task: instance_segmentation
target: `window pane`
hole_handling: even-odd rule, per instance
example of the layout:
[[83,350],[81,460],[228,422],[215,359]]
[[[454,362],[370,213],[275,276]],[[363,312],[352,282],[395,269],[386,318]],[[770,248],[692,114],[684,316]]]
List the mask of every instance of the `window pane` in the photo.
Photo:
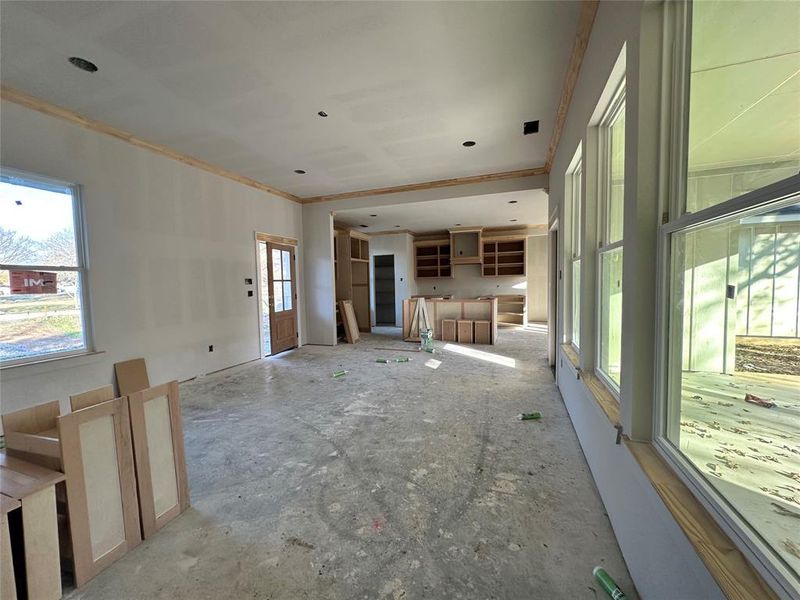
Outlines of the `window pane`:
[[[15,360],[69,351],[76,351],[85,349],[81,307],[80,278],[78,272],[67,272],[47,273],[27,271],[15,271],[13,287],[11,271],[1,270],[0,278],[0,360]],[[47,293],[17,293],[22,289]]]
[[46,190],[15,183],[0,181],[0,264],[15,265],[78,266],[75,240],[72,193],[67,189],[59,191]]
[[607,222],[607,238],[603,243],[610,244],[623,239],[624,178],[624,167],[625,159],[624,155],[625,125],[625,104],[623,103],[617,117],[611,126],[609,131],[610,145],[609,151],[610,157],[610,174]]
[[291,310],[293,301],[292,294],[292,286],[291,281],[283,281],[283,288],[284,310]]
[[580,347],[580,275],[581,265],[580,258],[572,262],[572,342],[576,347]]
[[282,251],[283,278],[285,280],[291,280],[291,257],[290,252],[286,251]]
[[727,0],[705,0],[693,3],[688,156],[687,211],[694,212],[796,174],[800,165],[800,36],[797,31],[800,20],[800,2],[731,2]]
[[600,310],[599,369],[619,387],[620,382],[621,346],[622,297],[623,249],[620,247],[600,254],[600,278],[601,282],[600,293]]
[[280,312],[284,310],[283,293],[282,281],[273,281],[273,294],[274,308],[275,312]]
[[758,215],[708,225],[672,236],[668,389],[667,436],[707,480],[797,574],[800,570],[800,557],[795,550],[799,542],[800,486],[796,476],[800,471],[800,339],[797,334],[800,317],[800,204],[779,210],[767,209]]
[[278,280],[282,279],[281,260],[281,251],[276,249],[272,249],[271,252],[272,258],[273,280]]

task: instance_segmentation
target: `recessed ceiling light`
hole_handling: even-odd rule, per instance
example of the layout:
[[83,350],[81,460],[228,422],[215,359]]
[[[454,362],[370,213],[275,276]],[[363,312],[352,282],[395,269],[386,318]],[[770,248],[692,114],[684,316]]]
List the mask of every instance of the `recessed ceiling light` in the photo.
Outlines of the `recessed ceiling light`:
[[467,140],[469,141],[465,141],[461,144],[465,147],[472,147],[476,145],[476,142],[471,140]]
[[367,228],[368,226],[369,225],[361,224],[362,225],[358,225],[363,228]]
[[510,222],[515,222],[518,220],[516,219],[510,219]]
[[373,217],[377,217],[377,214],[371,214],[368,216]]
[[461,226],[461,223],[456,223],[455,226]]
[[297,169],[293,171],[295,172],[293,173],[300,174],[306,174],[306,171],[301,169]]
[[393,227],[397,228],[400,228],[400,225],[396,225]]
[[69,57],[69,62],[76,67],[89,73],[93,73],[98,71],[98,67],[93,63],[85,59],[78,57]]
[[510,204],[515,204],[519,201],[513,200],[507,202]]
[[324,117],[328,117],[328,114],[324,111],[319,111],[317,114],[321,117],[326,118]]

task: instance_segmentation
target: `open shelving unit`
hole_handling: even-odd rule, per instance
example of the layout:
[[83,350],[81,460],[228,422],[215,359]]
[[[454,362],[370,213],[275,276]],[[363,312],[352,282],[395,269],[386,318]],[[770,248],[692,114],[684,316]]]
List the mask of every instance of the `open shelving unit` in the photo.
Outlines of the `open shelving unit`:
[[369,239],[366,235],[346,229],[335,229],[334,257],[336,289],[336,300],[351,300],[360,332],[371,332],[370,302],[369,251]]
[[486,277],[507,276],[518,276],[526,274],[526,241],[524,237],[519,239],[495,240],[483,240],[483,252],[482,275]]
[[524,326],[526,319],[526,295],[497,295],[498,306],[497,311],[497,324],[503,326]]
[[453,277],[453,273],[450,254],[451,248],[449,240],[436,240],[432,241],[419,242],[415,244],[415,278],[436,278]]

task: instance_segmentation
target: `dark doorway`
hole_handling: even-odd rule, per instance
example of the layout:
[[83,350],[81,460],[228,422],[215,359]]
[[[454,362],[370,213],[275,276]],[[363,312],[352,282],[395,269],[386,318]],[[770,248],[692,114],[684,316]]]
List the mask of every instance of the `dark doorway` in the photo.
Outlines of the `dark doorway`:
[[395,299],[395,288],[394,255],[381,255],[374,257],[375,321],[377,326],[385,325],[396,326]]

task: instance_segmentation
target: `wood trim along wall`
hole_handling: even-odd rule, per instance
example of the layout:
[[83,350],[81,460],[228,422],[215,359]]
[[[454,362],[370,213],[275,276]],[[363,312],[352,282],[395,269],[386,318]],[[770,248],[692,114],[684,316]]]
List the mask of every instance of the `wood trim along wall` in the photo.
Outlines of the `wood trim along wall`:
[[439,188],[510,179],[534,176],[548,173],[547,169],[543,166],[528,169],[457,178],[416,183],[397,186],[356,191],[313,197],[306,197],[301,199],[302,203],[307,204],[354,198],[382,195]]
[[549,174],[557,150],[571,100],[588,44],[600,0],[583,0],[581,8],[576,36],[565,79],[548,150],[545,168]]
[[256,232],[256,239],[259,241],[268,242],[286,245],[295,246],[299,246],[298,240],[288,237]]
[[778,596],[767,584],[758,572],[738,549],[705,508],[659,454],[652,444],[644,442],[634,442],[624,436],[625,444],[635,458],[666,506],[693,546],[726,597],[735,600],[749,600],[754,599],[777,600]]
[[2,99],[51,116],[59,118],[86,128],[127,142],[135,146],[149,150],[188,165],[237,182],[244,185],[299,203],[301,200],[296,196],[255,180],[213,165],[202,160],[185,155],[161,145],[146,141],[124,131],[103,123],[88,118],[68,109],[57,106],[16,89],[5,84],[0,84],[0,95]]
[[[261,182],[222,168],[155,143],[144,140],[125,131],[81,115],[73,111],[53,104],[0,82],[0,98],[13,103],[118,139],[178,161],[253,188],[302,204],[325,202],[337,200],[424,190],[527,177],[549,173],[549,165],[520,170],[414,183],[397,186],[362,190],[310,197],[299,197]],[[591,4],[593,0],[584,0]],[[562,93],[562,105],[565,100]]]
[[417,234],[411,230],[407,229],[391,229],[393,230],[388,230],[373,232],[368,232],[368,235],[371,237],[387,235],[406,234],[409,234],[413,236]]

